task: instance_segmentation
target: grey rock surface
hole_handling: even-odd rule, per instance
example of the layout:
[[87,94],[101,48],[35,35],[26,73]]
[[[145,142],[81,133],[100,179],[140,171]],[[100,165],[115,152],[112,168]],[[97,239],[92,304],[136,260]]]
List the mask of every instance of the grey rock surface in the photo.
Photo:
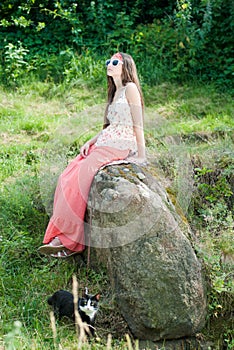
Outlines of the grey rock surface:
[[109,166],[99,171],[94,180],[90,193],[87,214],[92,216],[92,229],[89,241],[95,249],[98,259],[107,263],[109,276],[118,307],[134,336],[138,339],[156,341],[162,339],[175,339],[188,336],[192,336],[204,326],[206,310],[206,296],[203,278],[200,264],[193,249],[191,232],[185,220],[177,214],[174,207],[160,181],[135,165],[121,165]]

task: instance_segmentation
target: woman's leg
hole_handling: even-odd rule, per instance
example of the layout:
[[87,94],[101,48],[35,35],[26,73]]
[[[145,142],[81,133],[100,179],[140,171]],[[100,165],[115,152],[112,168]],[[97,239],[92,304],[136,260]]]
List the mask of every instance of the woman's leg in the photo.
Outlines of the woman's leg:
[[127,150],[124,151],[108,147],[92,147],[89,154],[85,159],[79,156],[72,161],[61,175],[59,179],[54,198],[54,207],[53,214],[48,225],[43,242],[44,244],[53,243],[53,238],[58,237],[63,246],[72,251],[80,252],[85,249],[84,228],[84,220],[90,188],[94,177],[100,167],[113,161],[126,158],[128,154]]

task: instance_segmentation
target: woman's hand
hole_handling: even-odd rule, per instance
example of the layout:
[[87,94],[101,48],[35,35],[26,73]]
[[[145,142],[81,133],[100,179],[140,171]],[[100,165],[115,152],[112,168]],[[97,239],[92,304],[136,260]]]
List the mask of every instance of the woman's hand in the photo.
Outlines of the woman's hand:
[[84,158],[86,158],[88,154],[90,146],[90,144],[91,143],[87,142],[80,148],[80,155]]

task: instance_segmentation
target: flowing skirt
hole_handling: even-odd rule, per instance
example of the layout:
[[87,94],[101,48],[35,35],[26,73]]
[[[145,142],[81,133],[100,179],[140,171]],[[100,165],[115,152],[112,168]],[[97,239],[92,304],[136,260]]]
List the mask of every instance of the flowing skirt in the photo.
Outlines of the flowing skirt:
[[86,212],[88,196],[93,179],[95,175],[102,166],[117,160],[125,159],[129,155],[129,150],[121,150],[109,147],[97,147],[93,145],[90,148],[88,156],[84,158],[79,155],[70,163],[60,176],[56,188],[54,197],[53,214],[46,230],[43,242],[44,244],[48,244],[54,237],[58,237],[63,245],[69,250],[79,252],[85,249],[84,224],[85,212]]

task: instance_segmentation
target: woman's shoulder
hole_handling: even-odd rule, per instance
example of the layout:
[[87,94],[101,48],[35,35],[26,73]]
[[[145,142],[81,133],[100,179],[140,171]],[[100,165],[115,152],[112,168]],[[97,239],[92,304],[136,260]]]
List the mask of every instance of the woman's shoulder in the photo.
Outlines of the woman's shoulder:
[[131,103],[136,103],[138,104],[140,100],[140,94],[136,84],[132,82],[130,82],[126,84],[126,88],[125,93],[126,91],[126,97],[130,104]]
[[137,85],[133,82],[127,82],[125,86],[126,91],[133,91],[136,90],[134,91],[138,90]]

